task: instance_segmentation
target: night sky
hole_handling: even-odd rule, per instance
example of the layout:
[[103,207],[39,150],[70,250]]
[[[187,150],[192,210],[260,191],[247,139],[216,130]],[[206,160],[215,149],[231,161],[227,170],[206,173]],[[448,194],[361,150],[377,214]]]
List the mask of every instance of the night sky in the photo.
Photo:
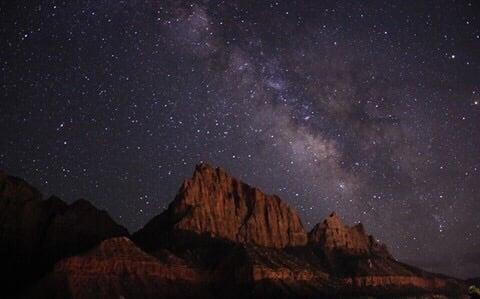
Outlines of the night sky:
[[396,258],[428,269],[462,277],[480,276],[480,1],[236,1],[104,1],[0,1],[0,168],[37,186],[46,195],[54,194],[69,202],[85,197],[133,232],[163,210],[173,198],[183,179],[191,176],[195,165],[203,161],[219,167],[268,193],[276,193],[299,212],[308,230],[334,210],[350,224],[362,221],[368,232],[387,244]]

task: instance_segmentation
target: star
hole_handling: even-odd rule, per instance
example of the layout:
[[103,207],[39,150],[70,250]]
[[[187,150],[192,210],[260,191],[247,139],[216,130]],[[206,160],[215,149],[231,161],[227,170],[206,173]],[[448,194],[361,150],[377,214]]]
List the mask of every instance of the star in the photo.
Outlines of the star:
[[[416,260],[432,264],[432,270],[461,277],[480,276],[467,265],[452,262],[462,261],[480,246],[480,221],[474,212],[480,209],[480,202],[473,200],[480,192],[479,154],[480,124],[478,89],[480,55],[474,55],[480,37],[474,11],[479,10],[475,1],[422,6],[403,3],[353,3],[341,0],[335,3],[299,1],[293,2],[234,1],[227,6],[215,1],[178,2],[128,1],[92,3],[85,1],[43,6],[11,3],[2,29],[1,70],[4,79],[0,85],[0,126],[0,168],[34,183],[44,194],[63,194],[67,202],[83,196],[105,210],[132,232],[160,213],[174,198],[183,180],[190,177],[195,165],[203,161],[219,167],[268,193],[275,193],[299,212],[307,231],[334,210],[350,224],[361,220],[370,231],[394,248],[394,256],[401,260]],[[437,264],[434,256],[446,262]]]

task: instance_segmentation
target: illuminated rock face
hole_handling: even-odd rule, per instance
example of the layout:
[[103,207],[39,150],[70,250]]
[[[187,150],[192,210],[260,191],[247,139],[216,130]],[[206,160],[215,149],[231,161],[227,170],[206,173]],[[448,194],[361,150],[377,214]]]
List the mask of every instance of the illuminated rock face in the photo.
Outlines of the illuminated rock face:
[[202,164],[197,166],[192,178],[183,183],[175,199],[164,214],[159,216],[164,220],[153,219],[139,234],[155,230],[157,225],[163,224],[166,216],[172,229],[193,232],[200,234],[206,234],[212,237],[221,238],[244,244],[251,244],[268,247],[281,248],[292,246],[304,246],[307,242],[307,235],[296,212],[276,196],[263,194],[259,189],[250,186],[230,176],[224,171],[218,168],[213,168],[206,164]]
[[389,256],[386,246],[377,242],[373,237],[366,234],[362,224],[358,224],[352,227],[345,225],[335,213],[333,213],[322,222],[316,225],[309,234],[309,242],[313,244],[317,244],[324,248],[327,252],[336,251],[352,255],[362,255],[371,254]]

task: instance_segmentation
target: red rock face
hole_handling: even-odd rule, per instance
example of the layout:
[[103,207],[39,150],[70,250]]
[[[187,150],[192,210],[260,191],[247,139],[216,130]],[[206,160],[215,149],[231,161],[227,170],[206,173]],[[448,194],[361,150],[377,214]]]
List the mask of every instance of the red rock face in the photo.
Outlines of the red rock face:
[[352,227],[346,226],[334,212],[328,218],[314,227],[309,234],[309,242],[313,244],[317,244],[323,247],[327,252],[336,251],[340,251],[347,254],[354,255],[359,255],[372,254],[389,256],[386,246],[377,242],[373,237],[366,234],[362,224],[359,224]]
[[[204,234],[237,242],[269,247],[281,248],[291,246],[301,246],[307,244],[307,235],[297,214],[276,196],[266,195],[259,190],[233,178],[219,168],[215,169],[205,164],[197,166],[192,178],[184,182],[178,194],[166,213],[174,229]],[[155,225],[153,220],[150,226]]]

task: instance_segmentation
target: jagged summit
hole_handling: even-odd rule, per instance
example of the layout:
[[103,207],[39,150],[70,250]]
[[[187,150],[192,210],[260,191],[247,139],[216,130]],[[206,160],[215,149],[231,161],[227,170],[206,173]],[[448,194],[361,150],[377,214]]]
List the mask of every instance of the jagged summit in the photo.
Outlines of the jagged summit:
[[351,227],[344,224],[339,216],[334,211],[322,222],[314,226],[314,227],[309,234],[309,242],[313,244],[317,244],[324,248],[327,251],[339,251],[353,255],[362,255],[367,254],[384,255],[389,256],[386,246],[377,242],[371,235],[367,235],[363,226],[363,224],[359,223]]
[[184,181],[175,199],[170,205],[167,211],[146,225],[137,235],[144,236],[150,232],[159,231],[161,226],[168,222],[170,229],[186,231],[204,234],[241,243],[247,243],[261,246],[281,248],[291,246],[299,246],[307,244],[307,236],[300,219],[293,209],[274,195],[266,195],[258,189],[234,178],[220,168],[214,168],[207,164],[198,164],[191,179]]
[[216,170],[216,169],[224,171],[219,167],[214,167],[210,164],[205,162],[201,162],[197,164],[196,164],[195,168],[195,172],[201,172],[203,170],[208,170],[206,169],[212,170]]

